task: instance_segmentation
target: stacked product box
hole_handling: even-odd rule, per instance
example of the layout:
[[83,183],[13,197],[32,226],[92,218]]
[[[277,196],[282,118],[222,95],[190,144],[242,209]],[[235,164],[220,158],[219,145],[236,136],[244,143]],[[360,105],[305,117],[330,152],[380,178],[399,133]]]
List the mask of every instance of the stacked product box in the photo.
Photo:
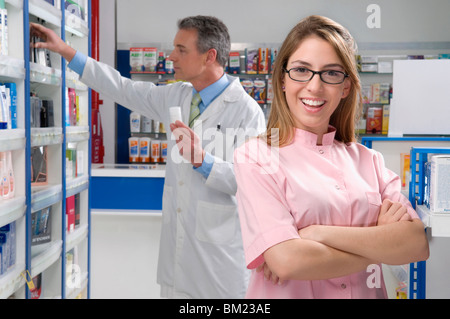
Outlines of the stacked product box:
[[424,204],[429,208],[431,212],[440,213],[450,213],[450,155],[433,155],[429,161],[425,165],[425,173],[424,196]]
[[8,271],[12,267],[16,264],[16,226],[15,222],[13,222],[0,228],[0,276]]

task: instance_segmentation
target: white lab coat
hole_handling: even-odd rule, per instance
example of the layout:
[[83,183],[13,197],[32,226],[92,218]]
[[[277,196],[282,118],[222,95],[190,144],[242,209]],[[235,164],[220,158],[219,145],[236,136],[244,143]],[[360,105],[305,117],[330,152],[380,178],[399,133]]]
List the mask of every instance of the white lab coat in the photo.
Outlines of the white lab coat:
[[[179,82],[166,86],[155,86],[149,82],[132,81],[123,77],[113,68],[88,58],[81,80],[87,85],[100,93],[107,95],[118,103],[141,114],[164,123],[168,136],[168,156],[163,197],[163,217],[158,264],[157,282],[161,285],[161,297],[178,298],[243,298],[246,291],[249,274],[246,269],[235,195],[237,188],[232,162],[234,150],[243,142],[245,138],[265,131],[265,119],[260,107],[244,90],[240,84],[239,79],[229,76],[230,84],[223,93],[214,100],[201,115],[193,129],[200,135],[203,131],[203,147],[215,156],[215,162],[207,179],[193,169],[190,163],[179,163],[181,159],[174,139],[169,128],[169,106],[181,106],[183,122],[188,123],[193,88],[190,83]],[[216,129],[220,123],[220,130]]]

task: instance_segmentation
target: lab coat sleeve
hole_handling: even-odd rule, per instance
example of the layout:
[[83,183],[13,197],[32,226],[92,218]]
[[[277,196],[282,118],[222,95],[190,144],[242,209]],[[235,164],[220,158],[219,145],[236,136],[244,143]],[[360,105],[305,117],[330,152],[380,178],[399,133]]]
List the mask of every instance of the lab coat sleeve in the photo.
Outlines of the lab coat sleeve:
[[[213,155],[214,161],[210,174],[206,180],[205,185],[233,196],[236,194],[237,188],[233,162],[233,156],[232,156],[226,160]],[[251,118],[244,123],[239,131],[241,136],[237,136],[234,148],[235,149],[240,146],[239,141],[243,142],[246,137],[253,137],[264,132],[265,128],[265,118],[259,106],[258,106],[253,113]]]
[[106,64],[96,61],[88,56],[83,73],[80,79],[86,85],[98,92],[107,96],[119,104],[123,106],[139,113],[158,120],[163,120],[164,112],[165,99],[168,95],[167,91],[172,89],[170,86],[166,87],[159,87],[150,82],[144,81],[134,81],[122,76],[118,71]]

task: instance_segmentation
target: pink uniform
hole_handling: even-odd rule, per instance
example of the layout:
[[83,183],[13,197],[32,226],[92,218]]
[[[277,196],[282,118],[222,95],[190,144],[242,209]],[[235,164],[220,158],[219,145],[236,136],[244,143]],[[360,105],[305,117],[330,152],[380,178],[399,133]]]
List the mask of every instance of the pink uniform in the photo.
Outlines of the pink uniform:
[[[238,187],[237,197],[247,268],[254,269],[264,261],[263,254],[267,249],[286,240],[299,238],[298,230],[313,224],[344,226],[376,226],[379,211],[382,201],[387,198],[407,205],[409,214],[414,218],[418,218],[407,198],[401,194],[401,185],[399,177],[385,167],[383,157],[377,152],[356,143],[345,144],[334,140],[335,129],[330,127],[329,133],[324,135],[322,145],[316,145],[317,135],[297,128],[293,144],[280,148],[270,148],[263,140],[254,138],[236,150],[234,165]],[[368,278],[374,271],[364,271],[347,276],[326,280],[303,281],[293,280],[277,285],[264,279],[263,273],[253,270],[246,297],[253,298],[387,298],[383,277],[377,288],[367,284]]]

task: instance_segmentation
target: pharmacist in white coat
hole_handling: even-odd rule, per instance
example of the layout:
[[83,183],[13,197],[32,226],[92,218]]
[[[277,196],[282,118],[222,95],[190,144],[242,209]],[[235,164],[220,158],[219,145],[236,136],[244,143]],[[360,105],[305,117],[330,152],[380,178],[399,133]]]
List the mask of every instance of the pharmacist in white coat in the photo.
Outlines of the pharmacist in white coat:
[[[168,140],[168,156],[163,197],[163,218],[157,279],[161,287],[161,296],[171,298],[243,298],[247,289],[248,271],[245,265],[240,227],[235,196],[237,189],[233,167],[233,151],[248,137],[257,135],[265,130],[265,120],[260,107],[243,89],[238,78],[226,75],[223,70],[229,56],[230,42],[227,27],[219,20],[213,17],[197,16],[180,20],[174,42],[174,50],[167,59],[173,61],[176,79],[188,81],[164,86],[156,86],[148,82],[138,82],[123,77],[114,69],[85,56],[63,43],[55,33],[39,25],[31,24],[31,32],[45,40],[40,45],[60,54],[69,62],[69,66],[80,74],[81,81],[97,91],[110,97],[120,104],[147,117],[159,120],[172,129]],[[192,131],[188,126],[191,109],[191,100],[198,91],[201,101],[196,119],[191,121]],[[170,124],[169,110],[173,106],[181,106],[183,123]]]

